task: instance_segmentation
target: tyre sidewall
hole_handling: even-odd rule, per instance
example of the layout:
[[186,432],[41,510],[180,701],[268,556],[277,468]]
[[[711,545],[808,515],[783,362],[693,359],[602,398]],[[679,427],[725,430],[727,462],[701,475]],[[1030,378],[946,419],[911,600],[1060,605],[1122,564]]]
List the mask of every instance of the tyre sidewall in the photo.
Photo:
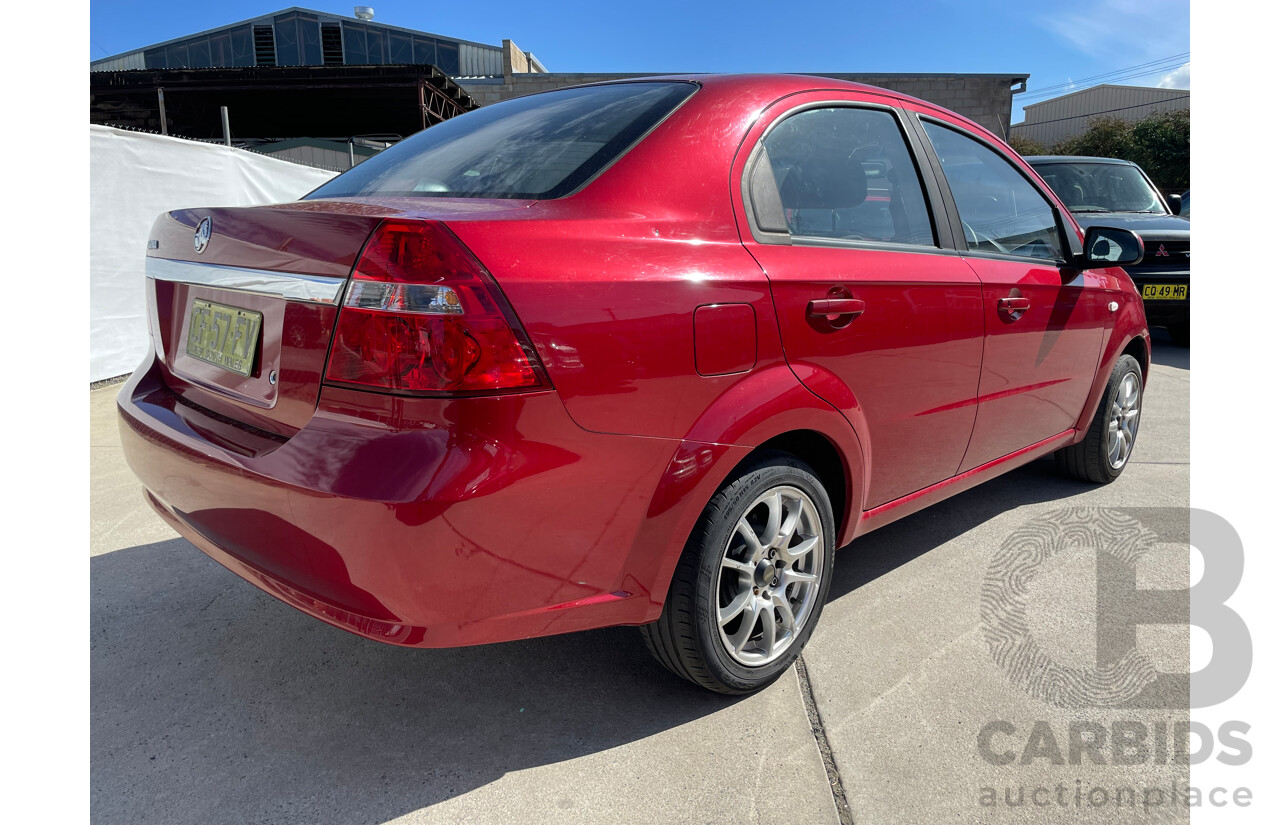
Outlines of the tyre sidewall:
[[1133,448],[1132,444],[1124,463],[1118,468],[1112,468],[1108,454],[1108,429],[1112,407],[1116,399],[1125,376],[1132,373],[1137,381],[1139,392],[1138,416],[1134,428],[1134,439],[1135,443],[1140,430],[1142,416],[1145,405],[1145,389],[1141,369],[1138,363],[1132,356],[1122,355],[1113,369],[1106,393],[1099,411],[1098,434],[1098,443],[1096,448],[1100,454],[1100,467],[1103,473],[1113,480],[1121,475],[1131,459]]
[[[717,495],[724,498],[719,508],[707,508],[712,517],[704,534],[706,538],[699,550],[695,624],[699,645],[705,653],[706,664],[716,678],[727,687],[740,692],[755,690],[773,681],[793,663],[807,642],[818,622],[829,591],[835,551],[835,527],[830,500],[824,488],[808,468],[790,457],[785,457],[768,466],[749,471]],[[818,591],[812,612],[800,634],[783,655],[773,662],[757,667],[749,667],[734,660],[724,646],[719,634],[717,596],[722,557],[727,544],[746,508],[767,490],[780,485],[794,486],[805,492],[813,502],[822,524],[824,544],[823,561]]]

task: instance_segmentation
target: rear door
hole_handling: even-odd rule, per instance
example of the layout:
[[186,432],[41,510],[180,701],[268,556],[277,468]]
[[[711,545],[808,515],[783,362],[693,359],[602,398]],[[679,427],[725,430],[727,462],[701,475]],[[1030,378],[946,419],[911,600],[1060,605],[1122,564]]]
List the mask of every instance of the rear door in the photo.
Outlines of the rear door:
[[787,361],[806,386],[858,423],[868,464],[867,505],[877,506],[953,476],[960,465],[973,425],[982,354],[982,291],[977,276],[952,247],[949,227],[932,219],[937,200],[931,172],[916,165],[911,148],[915,139],[890,97],[821,91],[784,99],[769,109],[748,138],[743,179],[748,226],[743,240],[769,277]]
[[963,233],[963,257],[982,282],[982,312],[986,334],[976,422],[960,471],[966,471],[1072,429],[1080,415],[1096,371],[1108,319],[1107,298],[1096,275],[1067,268],[1063,228],[1051,202],[1029,175],[995,146],[946,118],[925,114],[918,121],[933,163],[937,164],[941,186],[950,197],[949,209],[957,237]]

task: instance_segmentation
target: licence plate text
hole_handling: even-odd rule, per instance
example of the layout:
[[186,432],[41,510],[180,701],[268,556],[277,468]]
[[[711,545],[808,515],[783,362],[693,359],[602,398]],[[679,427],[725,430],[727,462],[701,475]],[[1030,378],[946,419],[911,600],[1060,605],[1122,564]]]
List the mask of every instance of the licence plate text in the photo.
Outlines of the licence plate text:
[[1188,296],[1188,284],[1143,284],[1142,289],[1142,295],[1144,299],[1167,300],[1186,300]]
[[188,355],[247,377],[252,371],[262,320],[261,312],[230,307],[195,298],[192,305],[186,349]]

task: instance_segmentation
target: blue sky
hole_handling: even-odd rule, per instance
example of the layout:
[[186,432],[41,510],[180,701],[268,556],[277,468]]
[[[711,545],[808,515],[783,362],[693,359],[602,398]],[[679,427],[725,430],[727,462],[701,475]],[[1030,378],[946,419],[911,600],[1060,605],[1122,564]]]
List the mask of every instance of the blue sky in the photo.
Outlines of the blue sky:
[[[1074,0],[1070,2],[1017,2],[1013,0],[943,0],[915,3],[808,2],[804,0],[698,3],[657,0],[635,5],[612,2],[544,2],[427,3],[404,0],[362,0],[373,5],[380,22],[493,44],[507,37],[534,54],[552,71],[599,72],[1002,72],[1031,74],[1028,96],[1014,96],[1013,122],[1021,120],[1021,103],[1036,103],[1034,92],[1100,75],[1169,58],[1148,75],[1114,81],[1135,85],[1166,85],[1189,89],[1189,58],[1175,58],[1190,51],[1190,5],[1184,0]],[[226,0],[214,3],[174,3],[170,0],[96,0],[90,7],[90,60],[288,7],[290,0]],[[301,6],[350,16],[354,3],[314,0]]]

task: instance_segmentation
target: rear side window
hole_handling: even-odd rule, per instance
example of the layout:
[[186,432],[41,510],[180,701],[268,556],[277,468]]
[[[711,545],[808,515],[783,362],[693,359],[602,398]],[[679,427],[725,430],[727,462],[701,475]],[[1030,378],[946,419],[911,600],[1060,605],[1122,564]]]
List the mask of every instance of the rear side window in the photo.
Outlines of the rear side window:
[[767,135],[764,142],[791,235],[799,236],[923,245],[936,244],[919,177],[895,116],[882,110],[845,107],[809,109],[787,118]]
[[697,89],[694,84],[679,82],[640,82],[559,90],[498,103],[443,122],[425,130],[362,163],[309,194],[308,198],[395,196],[549,199],[567,196],[608,166]]
[[1048,259],[1053,260],[1063,257],[1055,215],[1048,201],[1004,158],[978,141],[930,121],[923,121],[924,128],[938,156],[963,226],[964,236],[969,250]]

